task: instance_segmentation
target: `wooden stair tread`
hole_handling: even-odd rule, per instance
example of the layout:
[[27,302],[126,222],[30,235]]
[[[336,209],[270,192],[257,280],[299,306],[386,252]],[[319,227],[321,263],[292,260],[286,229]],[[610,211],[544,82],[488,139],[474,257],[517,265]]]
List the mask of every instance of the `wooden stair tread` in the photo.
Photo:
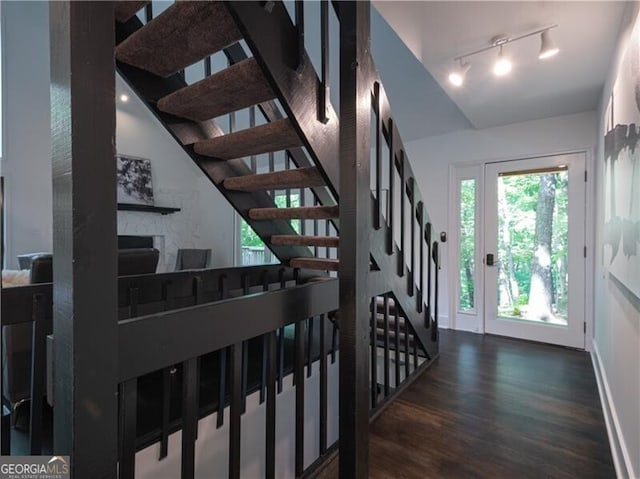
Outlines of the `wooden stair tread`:
[[194,84],[181,89],[159,100],[157,105],[160,110],[167,113],[195,121],[203,121],[218,117],[225,114],[236,111],[274,99],[275,96],[255,58],[248,58],[229,67]]
[[131,18],[142,8],[148,4],[151,0],[134,0],[128,1],[123,0],[115,2],[114,7],[115,18],[117,22],[123,23],[127,22]]
[[274,190],[292,188],[304,188],[324,185],[324,181],[316,167],[307,167],[270,173],[232,177],[225,179],[223,185],[227,189],[232,190],[245,191]]
[[163,77],[167,77],[196,62],[240,40],[242,36],[222,1],[200,2],[181,1],[174,4],[153,20],[130,36],[116,47],[116,58],[120,61]]
[[302,142],[289,120],[285,118],[252,128],[239,131],[195,143],[194,148],[195,152],[201,155],[217,158],[223,160],[228,160],[265,153],[279,151],[302,146]]
[[338,248],[339,237],[335,236],[325,236],[281,235],[272,235],[270,241],[271,245],[288,246],[308,246],[327,247]]
[[339,263],[338,259],[319,258],[311,257],[307,257],[305,258],[294,258],[289,261],[289,266],[293,268],[297,268],[317,270],[321,270],[338,271]]
[[339,207],[337,206],[314,206],[306,207],[284,208],[254,208],[249,210],[248,215],[250,219],[257,220],[290,219],[330,219],[339,217]]

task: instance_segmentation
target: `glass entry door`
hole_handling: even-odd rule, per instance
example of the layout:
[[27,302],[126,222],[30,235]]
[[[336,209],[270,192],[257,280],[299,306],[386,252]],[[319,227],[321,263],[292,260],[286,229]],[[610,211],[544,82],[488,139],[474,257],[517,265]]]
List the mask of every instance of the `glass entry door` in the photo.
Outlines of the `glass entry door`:
[[487,164],[485,168],[485,254],[484,258],[485,284],[485,332],[580,348],[584,348],[585,226],[585,159],[583,153]]

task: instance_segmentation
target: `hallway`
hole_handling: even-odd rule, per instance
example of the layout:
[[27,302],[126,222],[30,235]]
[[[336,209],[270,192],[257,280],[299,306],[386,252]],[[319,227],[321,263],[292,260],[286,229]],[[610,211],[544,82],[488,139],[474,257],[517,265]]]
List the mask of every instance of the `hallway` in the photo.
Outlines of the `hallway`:
[[466,478],[475,477],[498,478],[550,477],[567,478],[607,478],[615,476],[591,358],[587,353],[493,336],[483,336],[470,333],[442,330],[439,360],[409,387],[373,424],[370,448],[371,478]]

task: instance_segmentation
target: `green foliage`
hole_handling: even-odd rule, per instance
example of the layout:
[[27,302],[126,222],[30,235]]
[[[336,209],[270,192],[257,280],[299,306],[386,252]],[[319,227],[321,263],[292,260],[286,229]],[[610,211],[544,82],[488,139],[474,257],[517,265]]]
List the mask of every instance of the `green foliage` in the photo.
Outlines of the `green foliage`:
[[[241,246],[248,247],[265,247],[264,243],[251,227],[243,219],[241,222]],[[299,206],[299,194],[291,194],[289,203],[288,205],[286,195],[277,195],[275,198],[275,203],[278,208],[290,207],[295,207]],[[293,228],[299,233],[300,229],[299,220],[292,220],[291,223]]]
[[474,287],[475,255],[475,230],[476,226],[475,221],[476,195],[475,180],[471,179],[460,182],[460,194],[461,198],[460,205],[460,244],[459,257],[460,272],[459,276],[460,282],[460,290],[459,307],[462,312],[474,309],[475,292]]
[[[536,214],[540,180],[540,173],[500,177],[498,185],[506,200],[505,210],[498,217],[500,231],[508,231],[509,243],[505,243],[501,234],[498,255],[504,277],[509,281],[514,281],[519,291],[513,312],[516,316],[516,309],[521,313],[519,306],[527,305],[531,279],[531,270],[535,249]],[[559,315],[566,315],[566,298],[568,239],[568,173],[564,171],[556,173],[556,193],[552,229],[552,251],[551,266],[553,287],[553,302],[556,306]],[[511,254],[512,268],[508,268],[507,255]]]

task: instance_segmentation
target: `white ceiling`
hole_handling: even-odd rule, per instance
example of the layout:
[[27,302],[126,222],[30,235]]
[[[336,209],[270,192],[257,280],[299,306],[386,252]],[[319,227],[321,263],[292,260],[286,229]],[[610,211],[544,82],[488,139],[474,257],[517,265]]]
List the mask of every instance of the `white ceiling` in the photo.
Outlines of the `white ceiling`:
[[[516,2],[458,1],[425,2],[411,1],[379,1],[373,1],[376,8],[427,71],[419,74],[411,60],[396,51],[380,53],[381,36],[392,43],[383,23],[373,15],[372,26],[373,51],[385,85],[389,77],[389,95],[393,103],[403,103],[410,107],[416,97],[431,98],[425,108],[436,106],[437,114],[416,111],[408,115],[419,115],[425,124],[421,131],[412,131],[407,139],[438,134],[466,127],[464,117],[477,129],[592,110],[596,108],[615,46],[626,2],[611,1],[595,2],[555,1]],[[516,36],[557,22],[558,27],[552,30],[552,36],[561,52],[553,58],[543,61],[537,59],[540,46],[540,36],[533,36],[510,44],[504,49],[514,63],[513,71],[507,77],[497,78],[490,71],[498,51],[494,50],[471,57],[472,65],[463,87],[455,88],[449,84],[447,77],[455,56],[486,46],[492,37],[501,34]],[[403,66],[411,69],[403,80],[397,71]],[[445,123],[441,129],[429,124],[444,117]],[[393,87],[403,81],[409,82],[403,87]],[[414,109],[421,108],[419,100]]]

